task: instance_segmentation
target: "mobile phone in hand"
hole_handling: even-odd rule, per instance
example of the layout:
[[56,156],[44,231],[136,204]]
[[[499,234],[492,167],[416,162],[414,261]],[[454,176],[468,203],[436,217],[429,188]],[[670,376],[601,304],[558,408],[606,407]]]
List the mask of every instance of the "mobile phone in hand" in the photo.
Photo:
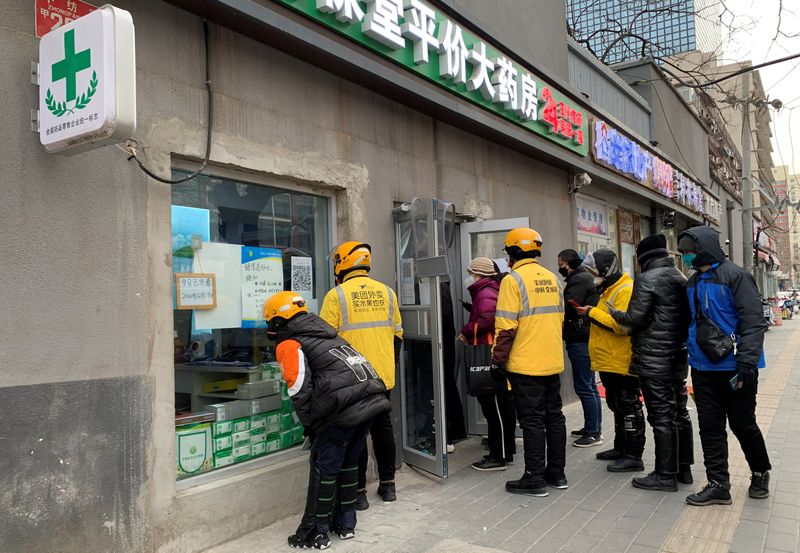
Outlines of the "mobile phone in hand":
[[729,381],[729,384],[732,390],[736,390],[739,389],[739,375],[738,373],[732,377]]
[[567,300],[567,303],[574,307],[574,308],[578,308],[583,307],[574,300]]

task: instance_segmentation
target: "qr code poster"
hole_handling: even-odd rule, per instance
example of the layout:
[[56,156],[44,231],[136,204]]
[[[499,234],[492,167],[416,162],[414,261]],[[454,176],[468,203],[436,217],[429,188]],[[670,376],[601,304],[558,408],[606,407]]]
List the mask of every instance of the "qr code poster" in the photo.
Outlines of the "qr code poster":
[[308,257],[297,257],[293,256],[291,259],[291,290],[302,295],[306,300],[310,300],[313,296],[313,285],[312,258]]

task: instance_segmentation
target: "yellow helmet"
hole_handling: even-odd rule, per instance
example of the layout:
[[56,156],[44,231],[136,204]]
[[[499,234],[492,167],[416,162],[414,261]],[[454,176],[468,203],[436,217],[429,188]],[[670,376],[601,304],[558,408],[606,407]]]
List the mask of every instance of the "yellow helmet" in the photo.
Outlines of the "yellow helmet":
[[332,253],[332,257],[334,264],[334,275],[338,277],[343,273],[358,269],[369,271],[371,267],[371,248],[368,244],[355,241],[346,241],[335,248]]
[[276,318],[280,318],[288,320],[300,313],[309,313],[305,300],[297,293],[290,291],[284,291],[272,295],[265,303],[263,309],[263,316],[269,322]]
[[537,252],[541,255],[543,242],[540,234],[532,228],[516,228],[507,233],[504,240],[505,249],[517,247],[523,252]]

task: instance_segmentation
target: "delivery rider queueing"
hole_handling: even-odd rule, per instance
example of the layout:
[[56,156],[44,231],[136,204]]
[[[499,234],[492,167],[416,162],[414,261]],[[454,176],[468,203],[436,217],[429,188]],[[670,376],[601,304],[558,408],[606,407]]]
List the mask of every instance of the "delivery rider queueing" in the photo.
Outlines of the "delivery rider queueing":
[[[385,385],[387,398],[395,383],[395,370],[403,335],[399,306],[395,292],[389,287],[367,276],[371,267],[371,247],[367,244],[355,241],[347,241],[335,248],[332,255],[337,286],[326,294],[319,317],[338,330],[339,335],[361,352],[375,369]],[[375,454],[380,481],[377,492],[385,502],[396,501],[395,477],[395,442],[390,414],[386,412],[376,417],[369,429]],[[365,446],[359,457],[357,510],[366,510],[369,506],[366,493],[366,474],[369,455]]]
[[542,253],[542,239],[538,232],[528,227],[511,230],[505,237],[505,250],[509,259],[510,274],[502,280],[498,296],[495,324],[496,331],[492,372],[495,379],[509,380],[520,426],[523,432],[525,471],[520,480],[506,482],[507,492],[543,497],[548,495],[548,486],[560,489],[568,488],[565,473],[566,424],[562,409],[559,373],[564,371],[562,336],[563,306],[558,281],[555,275],[540,265],[536,260]]
[[365,436],[375,417],[387,414],[391,409],[384,384],[366,358],[336,334],[336,330],[313,314],[309,313],[303,298],[291,291],[274,294],[264,305],[264,316],[268,323],[268,335],[277,342],[276,356],[296,412],[311,439],[309,483],[305,510],[297,532],[288,538],[288,544],[295,548],[327,549],[330,544],[328,533],[331,528],[342,540],[354,537],[356,522],[355,512],[358,457],[365,444]]

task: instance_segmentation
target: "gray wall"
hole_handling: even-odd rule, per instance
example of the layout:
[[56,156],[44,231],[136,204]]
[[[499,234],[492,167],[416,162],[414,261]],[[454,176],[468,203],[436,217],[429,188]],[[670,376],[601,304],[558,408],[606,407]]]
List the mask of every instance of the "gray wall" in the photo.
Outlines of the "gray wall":
[[615,66],[615,71],[633,87],[652,107],[652,140],[658,141],[658,148],[671,158],[673,162],[688,169],[690,176],[694,175],[694,179],[705,184],[710,183],[708,152],[708,136],[704,127],[694,115],[689,107],[669,84],[665,82],[653,64],[648,63],[636,66],[621,65],[625,67]]
[[[171,295],[170,186],[145,178],[117,147],[108,147],[70,157],[46,155],[29,129],[28,110],[36,104],[36,89],[29,84],[29,63],[38,56],[31,4],[9,6],[0,35],[0,82],[8,83],[0,122],[6,131],[0,143],[0,184],[10,204],[0,226],[3,233],[1,282],[7,298],[0,318],[0,400],[4,406],[0,467],[0,502],[6,507],[0,527],[0,550],[11,553],[32,551],[141,553],[149,551],[191,553],[262,526],[300,509],[307,466],[303,458],[187,490],[176,487],[173,424],[174,392]],[[554,270],[556,252],[575,239],[565,173],[429,118],[282,53],[212,25],[212,78],[216,92],[212,164],[254,173],[335,196],[339,238],[369,239],[376,252],[375,277],[394,283],[392,200],[408,201],[415,196],[432,196],[456,203],[459,210],[492,219],[528,215],[545,240],[545,265]],[[146,163],[164,177],[170,174],[171,158],[202,158],[206,123],[201,21],[187,13],[154,0],[123,0],[116,5],[132,12],[137,34],[139,140],[146,148]],[[517,19],[525,2],[518,0],[513,14],[492,21],[500,27],[513,20],[515,41],[552,69],[567,70],[556,51],[563,28],[563,3],[553,16],[540,8],[527,29]],[[533,45],[550,28],[559,30],[541,51]]]
[[550,76],[560,79],[564,82],[568,80],[566,41],[566,8],[563,0],[477,0],[442,0],[442,3],[452,6],[457,10],[464,9],[480,22],[480,26],[488,31],[518,56],[531,62],[541,69],[546,70]]

